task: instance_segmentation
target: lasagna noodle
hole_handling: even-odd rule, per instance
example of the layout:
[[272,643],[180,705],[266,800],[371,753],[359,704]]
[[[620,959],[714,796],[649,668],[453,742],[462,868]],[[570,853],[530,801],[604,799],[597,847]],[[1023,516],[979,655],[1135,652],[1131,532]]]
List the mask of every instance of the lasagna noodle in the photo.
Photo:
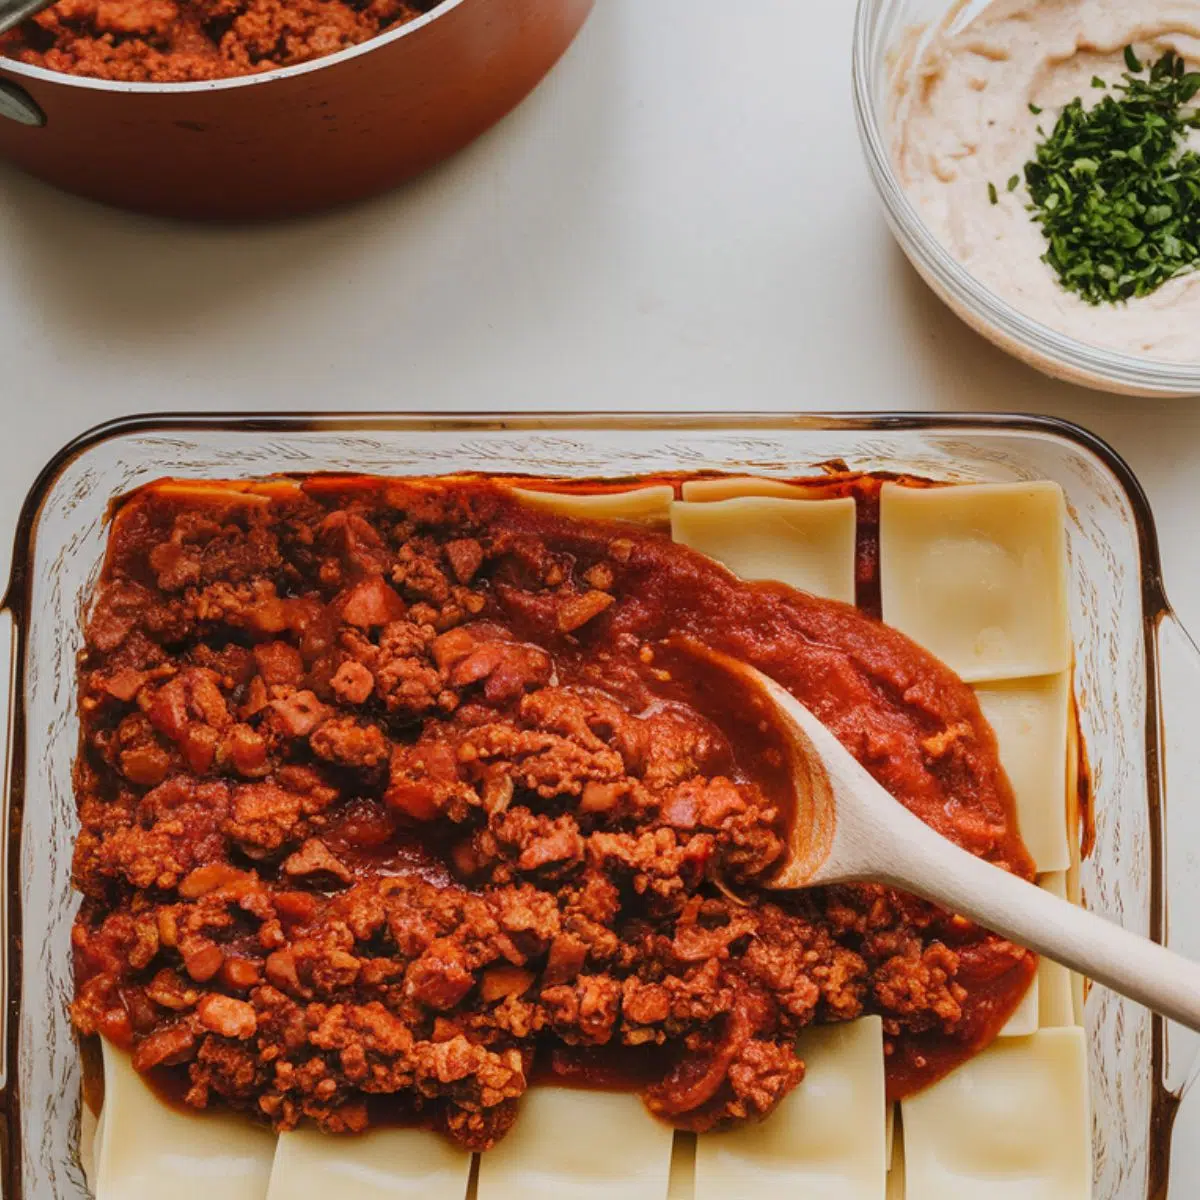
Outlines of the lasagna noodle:
[[807,1200],[882,1200],[887,1175],[885,1078],[881,1019],[873,1015],[848,1024],[811,1027],[802,1034],[797,1047],[806,1064],[806,1077],[766,1121],[697,1138],[695,1200],[753,1200],[782,1195],[802,1196]]
[[96,1162],[97,1151],[103,1134],[103,1112],[98,1117],[87,1104],[85,1100],[81,1100],[79,1131],[79,1163],[89,1190],[95,1195],[97,1189]]
[[[1070,859],[1067,824],[1069,672],[1061,672],[1053,676],[976,685],[975,689],[983,714],[996,733],[1001,762],[1012,784],[1021,834],[1040,871],[1065,865]],[[999,1034],[1003,1037],[1029,1036],[1042,1026],[1071,1024],[1061,1019],[1061,1009],[1055,1008],[1056,1020],[1043,1021],[1042,985],[1047,979],[1052,990],[1057,986],[1062,968],[1044,959],[1020,1004]],[[1049,1006],[1056,1004],[1052,995]]]
[[1021,1001],[997,1036],[1002,1037],[1024,1037],[1036,1032],[1040,1024],[1040,964],[1038,973],[1033,977]]
[[1007,484],[980,484],[927,488],[885,484],[881,491],[880,572],[883,618],[944,661],[959,677],[971,682],[1053,675],[1070,668],[1071,654],[1067,600],[1066,511],[1062,490],[1052,482]]
[[135,1071],[127,1054],[104,1043],[105,1104],[96,1141],[96,1200],[215,1200],[265,1200],[277,1137],[238,1114],[181,1112],[163,1103]]
[[617,1194],[624,1200],[663,1200],[667,1196],[672,1159],[673,1129],[652,1116],[637,1095],[618,1092],[534,1086],[523,1096],[517,1121],[501,1142],[480,1157],[477,1200],[608,1200]]
[[[1068,1027],[1081,1023],[1075,1009],[1073,975],[1068,969],[1044,957],[1040,960],[1037,979],[1039,996],[1039,1025],[1044,1028]],[[1064,872],[1054,872],[1039,879],[1039,885],[1061,899],[1067,899],[1066,876]]]
[[714,501],[672,503],[670,515],[673,538],[722,563],[736,575],[747,580],[774,580],[824,598],[853,603],[855,598],[856,505],[851,497],[821,500],[788,499],[757,495]]
[[472,1159],[470,1152],[456,1147],[440,1135],[420,1129],[380,1128],[356,1137],[334,1137],[311,1128],[280,1134],[266,1200],[336,1200],[343,1196],[361,1200],[465,1200]]
[[902,1102],[907,1195],[922,1200],[1089,1200],[1091,1192],[1091,1158],[1086,1047],[1083,1029],[1045,1029],[1027,1038],[1002,1039],[939,1082]]
[[674,494],[673,487],[664,484],[619,491],[594,493],[541,491],[514,487],[513,492],[526,504],[574,518],[623,520],[644,523],[667,523]]
[[683,483],[681,493],[684,501],[719,501],[751,496],[803,499],[813,499],[813,488],[778,480],[749,476],[739,477],[725,477],[701,480],[691,480]]
[[1045,677],[980,684],[975,689],[983,714],[997,735],[1000,758],[1013,789],[1020,832],[1039,872],[1064,871],[1070,864],[1067,812],[1067,783],[1070,671]]

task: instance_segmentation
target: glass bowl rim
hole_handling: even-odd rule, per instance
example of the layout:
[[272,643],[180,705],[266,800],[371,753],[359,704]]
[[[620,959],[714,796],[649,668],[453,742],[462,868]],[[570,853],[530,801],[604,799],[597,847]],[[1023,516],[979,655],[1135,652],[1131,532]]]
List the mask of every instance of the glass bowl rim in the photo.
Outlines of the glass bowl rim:
[[916,266],[984,322],[1039,358],[1049,359],[1071,372],[1086,375],[1119,389],[1164,396],[1200,395],[1200,364],[1188,364],[1121,353],[1094,346],[1061,333],[1021,312],[978,281],[948,252],[923,219],[898,180],[883,136],[883,125],[871,84],[875,66],[872,57],[874,23],[896,0],[857,0],[852,43],[852,95],[859,138],[873,183],[885,207],[892,231]]

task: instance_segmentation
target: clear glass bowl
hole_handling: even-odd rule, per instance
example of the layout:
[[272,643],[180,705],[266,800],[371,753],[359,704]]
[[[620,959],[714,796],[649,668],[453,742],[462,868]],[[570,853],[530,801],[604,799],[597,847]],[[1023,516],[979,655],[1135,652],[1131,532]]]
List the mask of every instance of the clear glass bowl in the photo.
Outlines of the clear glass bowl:
[[[70,884],[71,849],[77,826],[71,777],[78,736],[74,699],[82,614],[101,567],[111,500],[161,475],[226,478],[321,470],[420,475],[456,471],[610,477],[707,470],[791,477],[837,468],[902,471],[952,481],[1056,479],[1068,500],[1075,686],[1094,784],[1095,843],[1080,873],[1086,906],[1200,959],[1200,872],[1188,869],[1187,850],[1200,843],[1200,812],[1192,802],[1200,780],[1200,747],[1194,734],[1200,712],[1200,654],[1172,615],[1162,590],[1155,532],[1146,499],[1127,467],[1103,444],[1068,424],[1032,418],[883,416],[850,417],[270,417],[140,418],[97,429],[62,451],[44,470],[23,508],[3,614],[14,636],[0,636],[0,704],[6,699],[4,652],[11,646],[13,696],[5,809],[5,936],[0,1149],[4,1200],[82,1200],[88,1193],[78,1159],[80,1061],[66,1011],[71,989],[69,934],[76,903]],[[1091,990],[1086,1005],[1094,1115],[1095,1200],[1163,1200],[1173,1117],[1195,1056],[1196,1042],[1101,988]],[[1175,1137],[1197,1139],[1200,1119],[1186,1129],[1182,1116]],[[1196,1188],[1177,1178],[1170,1197],[1194,1196]],[[1169,910],[1192,917],[1168,928]],[[1180,794],[1168,804],[1166,778]]]
[[928,227],[898,181],[892,163],[887,125],[890,57],[904,35],[915,26],[934,28],[957,8],[956,25],[966,21],[987,5],[985,0],[858,0],[853,43],[853,92],[857,122],[868,167],[884,205],[890,227],[913,266],[935,293],[967,324],[1010,354],[1054,377],[1115,392],[1149,396],[1200,395],[1200,365],[1157,360],[1108,351],[1065,336],[1027,316],[991,292],[954,259]]

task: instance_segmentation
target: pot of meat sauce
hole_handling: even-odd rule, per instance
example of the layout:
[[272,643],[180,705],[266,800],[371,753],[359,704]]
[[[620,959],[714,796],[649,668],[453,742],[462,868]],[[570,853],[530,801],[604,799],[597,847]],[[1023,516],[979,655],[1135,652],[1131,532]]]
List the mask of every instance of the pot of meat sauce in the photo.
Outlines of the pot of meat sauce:
[[558,60],[586,19],[593,0],[229,0],[64,0],[0,39],[0,155],[59,187],[103,202],[159,215],[218,220],[260,219],[300,214],[353,201],[389,188],[461,149],[515,106]]

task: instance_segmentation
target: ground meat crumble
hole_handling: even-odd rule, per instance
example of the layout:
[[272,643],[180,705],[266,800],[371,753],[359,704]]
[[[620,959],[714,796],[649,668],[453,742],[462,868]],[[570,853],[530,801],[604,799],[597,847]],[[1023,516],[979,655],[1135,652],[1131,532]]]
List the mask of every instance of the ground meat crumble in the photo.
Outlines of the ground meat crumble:
[[[794,1038],[806,1025],[881,1014],[896,1095],[943,1071],[988,1041],[1019,997],[1035,963],[1025,952],[909,897],[866,885],[787,895],[763,889],[781,857],[787,812],[768,741],[748,746],[738,720],[677,669],[654,632],[666,609],[658,577],[675,572],[672,596],[701,588],[734,627],[799,604],[740,584],[659,534],[532,514],[493,484],[316,482],[258,494],[162,486],[137,494],[118,513],[81,660],[82,743],[75,776],[81,824],[73,871],[84,902],[74,929],[77,1028],[130,1048],[135,1066],[192,1106],[228,1105],[285,1129],[307,1119],[336,1134],[402,1115],[483,1150],[507,1131],[530,1080],[619,1074],[664,1119],[700,1131],[764,1116],[804,1077]],[[830,665],[836,635],[825,630],[822,694],[850,696],[837,734],[909,804],[968,796],[949,836],[1027,875],[1002,774],[969,691],[914,648],[889,669],[851,645]],[[879,640],[882,628],[851,610],[828,606],[855,637]],[[894,736],[903,712],[909,757],[890,758],[871,714]],[[857,704],[853,688],[893,670],[906,674]],[[921,757],[920,743],[954,727],[954,744]]]

